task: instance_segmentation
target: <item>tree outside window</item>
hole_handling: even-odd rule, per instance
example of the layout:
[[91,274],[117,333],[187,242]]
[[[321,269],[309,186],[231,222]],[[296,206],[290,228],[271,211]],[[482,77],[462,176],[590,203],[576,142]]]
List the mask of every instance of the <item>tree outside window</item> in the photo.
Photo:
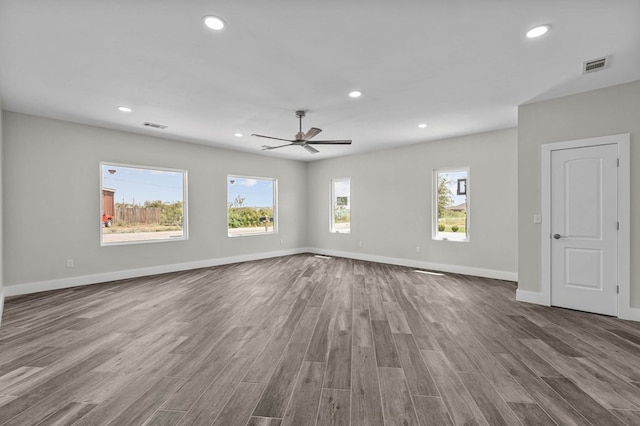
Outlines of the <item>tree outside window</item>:
[[276,198],[277,180],[269,178],[259,178],[228,175],[227,180],[228,237],[268,234],[275,233],[277,229],[276,210]]
[[335,233],[350,233],[350,179],[332,179],[332,186],[331,225],[330,232]]
[[468,181],[468,168],[460,169],[438,170],[434,170],[434,207],[433,238],[441,240],[464,241],[468,241],[469,237],[469,204]]

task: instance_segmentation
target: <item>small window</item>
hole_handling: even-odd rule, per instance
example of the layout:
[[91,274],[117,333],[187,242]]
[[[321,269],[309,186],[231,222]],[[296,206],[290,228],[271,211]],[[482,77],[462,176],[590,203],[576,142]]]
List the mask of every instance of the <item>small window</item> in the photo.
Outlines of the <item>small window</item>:
[[335,233],[350,233],[350,179],[334,179],[332,182],[332,204],[331,208],[332,214],[331,227],[330,232]]
[[468,177],[469,173],[467,168],[459,168],[461,169],[434,170],[434,207],[433,238],[441,240],[464,241],[468,241],[469,237],[469,181]]
[[229,175],[227,179],[228,194],[227,198],[228,212],[228,237],[270,234],[277,232],[277,180],[270,178],[262,178],[235,176]]
[[100,232],[102,245],[171,241],[187,239],[186,214],[186,202],[187,174],[186,170],[161,169],[142,166],[133,166],[110,163],[100,163],[101,177],[101,207]]

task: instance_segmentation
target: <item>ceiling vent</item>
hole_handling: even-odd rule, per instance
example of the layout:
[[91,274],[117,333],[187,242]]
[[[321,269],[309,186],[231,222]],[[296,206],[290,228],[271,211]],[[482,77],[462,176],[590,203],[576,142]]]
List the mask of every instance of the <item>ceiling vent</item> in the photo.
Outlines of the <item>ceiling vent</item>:
[[604,69],[609,67],[610,61],[610,57],[606,56],[608,57],[603,57],[583,62],[582,72],[583,76],[585,74],[596,72]]
[[149,122],[144,122],[143,125],[149,127],[163,130],[167,128],[169,126],[160,124]]

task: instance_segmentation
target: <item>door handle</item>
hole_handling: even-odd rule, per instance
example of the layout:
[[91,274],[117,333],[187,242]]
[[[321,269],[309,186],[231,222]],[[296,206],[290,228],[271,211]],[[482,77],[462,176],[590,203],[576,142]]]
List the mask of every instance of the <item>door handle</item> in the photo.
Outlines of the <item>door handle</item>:
[[562,236],[562,235],[556,233],[556,234],[553,235],[554,240],[555,239],[566,238],[566,236]]

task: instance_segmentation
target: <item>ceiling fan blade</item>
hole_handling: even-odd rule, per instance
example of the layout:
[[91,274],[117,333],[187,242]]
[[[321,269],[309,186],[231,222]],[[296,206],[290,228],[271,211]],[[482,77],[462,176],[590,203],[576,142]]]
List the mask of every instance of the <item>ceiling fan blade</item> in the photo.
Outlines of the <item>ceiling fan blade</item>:
[[264,145],[260,148],[263,150],[270,150],[279,148],[294,145],[291,143],[289,144],[288,144],[277,146],[270,146]]
[[307,145],[308,144],[304,144],[300,146],[304,147],[303,148],[312,154],[318,153],[319,151],[311,146]]
[[252,134],[251,136],[259,137],[264,138],[283,141],[290,142],[294,142],[291,140],[285,139],[268,136],[256,134]]
[[324,140],[322,141],[311,141],[306,143],[311,144],[315,144],[334,145],[350,145],[352,142],[352,140]]
[[322,132],[322,129],[321,129],[313,127],[309,129],[304,136],[304,140],[308,140],[314,137],[321,132]]

